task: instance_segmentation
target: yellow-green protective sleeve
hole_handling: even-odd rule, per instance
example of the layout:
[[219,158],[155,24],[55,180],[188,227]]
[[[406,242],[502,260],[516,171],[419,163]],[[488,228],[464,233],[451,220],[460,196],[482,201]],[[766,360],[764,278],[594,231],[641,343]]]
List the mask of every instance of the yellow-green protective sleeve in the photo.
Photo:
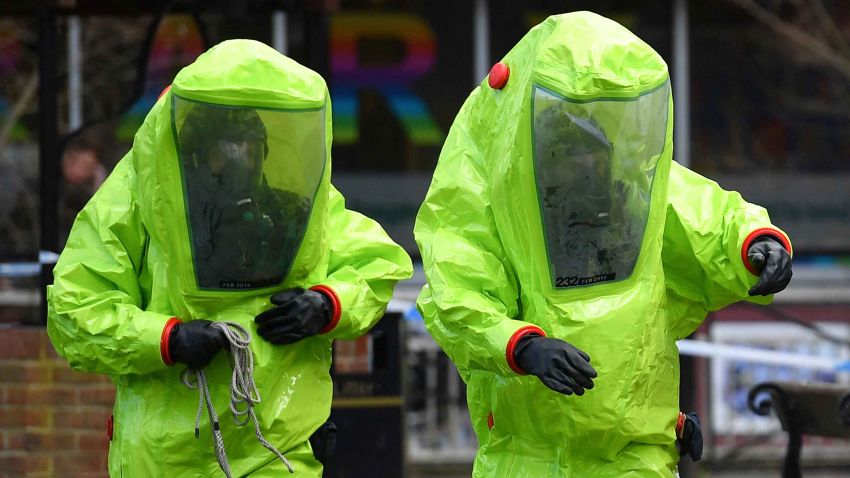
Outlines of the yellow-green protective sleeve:
[[512,318],[518,315],[518,288],[515,274],[499,237],[490,203],[487,173],[480,161],[481,155],[462,118],[473,103],[474,93],[459,114],[446,140],[426,198],[417,216],[415,227],[415,235],[422,257],[427,283],[418,297],[417,306],[431,335],[461,371],[477,369],[508,375],[516,375],[506,360],[506,351],[513,335],[519,330],[532,324]]
[[330,254],[327,279],[322,283],[335,291],[340,303],[341,313],[338,324],[326,334],[333,338],[351,339],[363,335],[381,318],[391,297],[395,282],[412,277],[412,264],[410,258],[403,248],[394,242],[376,222],[359,213],[345,208],[345,199],[332,185],[330,190],[328,227]]
[[723,190],[714,182],[674,162],[670,168],[666,220],[662,256],[667,288],[672,296],[668,305],[673,311],[673,330],[677,338],[685,337],[694,331],[703,320],[707,311],[713,311],[744,299],[761,304],[769,303],[773,297],[748,297],[748,291],[759,279],[747,269],[742,254],[745,239],[755,231],[766,229],[787,238],[783,232],[771,224],[767,211],[762,207],[746,202],[739,193]]
[[73,368],[81,371],[114,375],[125,374],[142,374],[165,368],[160,351],[162,329],[170,316],[143,310],[143,292],[138,279],[148,235],[142,225],[134,196],[135,175],[128,157],[121,161],[76,219],[65,247],[54,269],[54,284],[48,287],[48,334],[58,353],[67,359]]

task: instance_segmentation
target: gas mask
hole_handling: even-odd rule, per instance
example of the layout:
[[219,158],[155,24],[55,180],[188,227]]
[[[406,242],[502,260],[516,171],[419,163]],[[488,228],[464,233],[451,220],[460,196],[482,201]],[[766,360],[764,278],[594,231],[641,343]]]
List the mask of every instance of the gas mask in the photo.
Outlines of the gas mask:
[[217,142],[216,146],[212,148],[211,158],[207,159],[211,166],[214,175],[221,185],[222,193],[233,198],[250,196],[260,184],[262,169],[262,164],[265,158],[265,148],[263,143],[254,139],[235,138],[228,140],[222,139]]

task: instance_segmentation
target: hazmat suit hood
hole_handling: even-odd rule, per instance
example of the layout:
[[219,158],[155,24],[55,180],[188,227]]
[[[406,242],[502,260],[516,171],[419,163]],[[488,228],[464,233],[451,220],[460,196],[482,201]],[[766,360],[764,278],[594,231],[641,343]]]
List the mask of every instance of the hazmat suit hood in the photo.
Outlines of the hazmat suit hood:
[[179,72],[167,93],[159,100],[137,134],[133,149],[134,165],[139,178],[140,212],[151,229],[152,243],[159,244],[165,270],[173,282],[168,296],[177,313],[184,317],[208,317],[232,304],[243,306],[253,298],[266,303],[271,290],[303,281],[322,259],[326,204],[329,187],[331,114],[327,88],[322,77],[258,41],[224,41]]
[[[414,228],[428,282],[416,302],[430,333],[452,359],[467,384],[469,410],[480,445],[473,476],[532,477],[625,476],[631,472],[646,476],[672,476],[677,460],[674,431],[678,408],[678,354],[675,341],[691,333],[708,312],[745,298],[756,278],[741,258],[750,237],[766,228],[784,237],[771,226],[765,211],[672,162],[673,107],[667,65],[651,47],[618,23],[587,11],[551,16],[526,34],[464,103],[451,128]],[[518,340],[529,333],[564,339],[588,354],[598,375],[594,388],[581,397],[559,395],[519,369],[513,354]],[[497,74],[509,70],[506,82]]]
[[[526,261],[540,291],[565,297],[594,296],[625,287],[639,287],[643,270],[637,260],[644,254],[659,254],[664,220],[663,207],[666,189],[665,173],[672,158],[672,104],[666,63],[653,49],[616,23],[592,14],[576,14],[545,22],[519,42],[502,62],[510,65],[510,79],[500,91],[489,88],[498,103],[511,106],[517,114],[492,126],[499,134],[482,145],[488,154],[506,150],[510,154],[498,162],[503,174],[494,175],[495,202],[498,209],[521,211],[504,217],[510,220],[502,230],[512,232],[517,242],[525,242],[531,255]],[[591,48],[575,47],[603,35],[608,39]],[[491,98],[480,98],[485,105]]]

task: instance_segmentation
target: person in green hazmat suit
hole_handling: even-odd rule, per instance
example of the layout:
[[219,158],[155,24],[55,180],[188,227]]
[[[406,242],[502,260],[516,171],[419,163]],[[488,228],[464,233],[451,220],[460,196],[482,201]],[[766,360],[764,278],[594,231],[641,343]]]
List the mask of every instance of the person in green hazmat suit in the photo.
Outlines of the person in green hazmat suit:
[[[290,476],[284,464],[257,441],[260,434],[287,458],[297,477],[321,477],[322,465],[310,442],[329,417],[332,392],[330,373],[332,339],[360,337],[382,316],[396,282],[413,274],[409,256],[374,221],[345,208],[343,196],[331,185],[331,106],[326,85],[321,76],[259,42],[233,39],[214,47],[179,72],[169,90],[159,98],[135,136],[133,146],[77,218],[54,272],[54,284],[48,288],[48,333],[56,349],[76,370],[108,374],[117,387],[109,455],[110,476],[223,476],[209,434],[194,432],[199,393],[180,382],[184,369],[204,370],[232,476]],[[217,322],[235,323],[249,332],[254,381],[261,400],[253,406],[260,429],[235,426],[230,405],[232,363],[226,349],[234,344]],[[205,415],[199,428],[212,428]]]
[[699,422],[689,419],[683,428],[678,406],[679,359],[676,341],[693,333],[708,312],[742,300],[766,303],[789,283],[791,245],[785,233],[772,225],[765,210],[672,161],[673,107],[667,66],[655,51],[621,25],[592,13],[580,12],[550,17],[527,34],[470,95],[452,125],[414,229],[427,281],[416,303],[431,334],[456,365],[467,386],[468,407],[479,444],[473,472],[474,477],[672,477],[681,451],[692,452],[701,438],[693,433]]

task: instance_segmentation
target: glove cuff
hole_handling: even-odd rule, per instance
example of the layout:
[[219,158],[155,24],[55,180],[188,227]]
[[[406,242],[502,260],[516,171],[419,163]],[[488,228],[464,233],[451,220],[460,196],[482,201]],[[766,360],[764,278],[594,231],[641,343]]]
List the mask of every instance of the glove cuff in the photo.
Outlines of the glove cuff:
[[310,290],[321,293],[327,297],[330,300],[332,309],[331,314],[331,320],[324,328],[319,331],[319,334],[324,334],[333,330],[339,323],[341,316],[341,306],[340,301],[336,293],[331,287],[324,285],[317,285],[310,288]]
[[162,331],[160,345],[160,349],[161,357],[166,366],[173,366],[175,362],[171,356],[170,347],[170,341],[172,333],[177,324],[181,323],[180,319],[176,317],[171,317],[166,323]]
[[506,359],[509,366],[516,374],[525,375],[528,373],[522,369],[516,361],[515,350],[521,339],[529,335],[538,335],[546,338],[546,333],[539,326],[530,325],[518,329],[510,338],[507,344],[506,351]]
[[776,227],[765,227],[754,230],[747,235],[742,244],[741,253],[742,262],[749,272],[758,277],[759,273],[750,263],[747,255],[750,248],[755,241],[762,237],[768,237],[777,241],[784,247],[789,254],[793,256],[793,250],[790,241],[785,233]]
[[680,411],[678,414],[677,422],[675,427],[676,437],[681,440],[683,434],[684,426],[686,418],[685,414]]

